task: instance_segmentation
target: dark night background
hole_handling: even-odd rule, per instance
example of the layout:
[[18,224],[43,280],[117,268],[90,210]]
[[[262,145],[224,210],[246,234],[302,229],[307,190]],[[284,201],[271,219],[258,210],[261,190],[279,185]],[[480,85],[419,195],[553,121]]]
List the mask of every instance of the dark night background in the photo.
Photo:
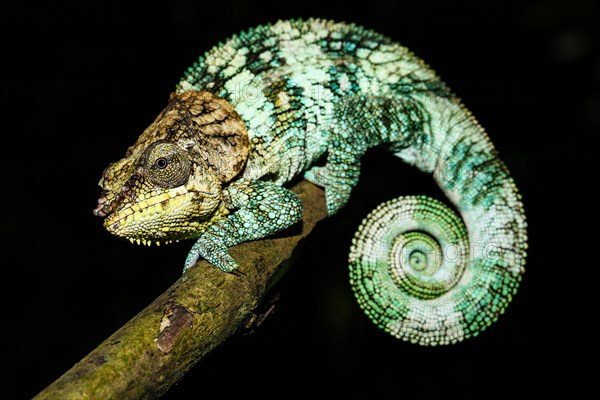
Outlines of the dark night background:
[[432,66],[463,100],[488,132],[522,192],[529,222],[530,249],[526,274],[519,292],[503,317],[481,336],[447,348],[421,348],[396,340],[371,324],[355,303],[347,278],[346,258],[352,233],[369,210],[382,201],[403,194],[440,195],[431,178],[380,152],[366,155],[362,181],[345,211],[321,224],[306,245],[303,254],[279,286],[281,296],[274,313],[253,333],[232,338],[189,372],[164,398],[181,399],[211,394],[219,398],[318,398],[346,396],[442,398],[452,393],[461,398],[499,398],[510,394],[575,393],[591,384],[581,360],[592,352],[593,326],[599,319],[591,301],[598,284],[586,275],[598,267],[591,258],[594,251],[581,226],[592,223],[589,210],[597,200],[588,194],[593,162],[599,149],[590,140],[600,132],[600,3],[593,1],[484,1],[460,4],[437,1],[366,2],[356,5],[323,3],[318,1],[262,3],[229,0],[214,2],[175,1],[164,5],[129,5],[119,1],[19,3],[4,3],[1,10],[3,67],[2,98],[2,299],[3,316],[0,322],[2,398],[30,398],[43,389],[177,280],[191,241],[161,248],[138,247],[111,237],[92,213],[99,191],[97,183],[106,164],[117,160],[161,110],[185,69],[213,45],[246,28],[280,19],[312,16],[353,22],[377,30],[408,47]]

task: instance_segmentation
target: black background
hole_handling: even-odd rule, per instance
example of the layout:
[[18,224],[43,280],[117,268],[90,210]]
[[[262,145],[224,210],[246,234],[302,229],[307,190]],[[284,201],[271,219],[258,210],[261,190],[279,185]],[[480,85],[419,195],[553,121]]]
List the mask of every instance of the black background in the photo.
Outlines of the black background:
[[350,203],[340,214],[322,223],[305,247],[303,254],[279,286],[281,296],[273,315],[252,334],[234,337],[198,364],[164,397],[172,399],[214,396],[223,399],[256,396],[262,398],[323,398],[335,395],[438,398],[453,393],[457,398],[494,397],[564,392],[572,395],[590,384],[581,360],[591,353],[597,314],[592,299],[597,286],[590,275],[597,266],[584,227],[593,223],[596,198],[590,191],[597,181],[592,170],[598,149],[593,142],[600,130],[600,3],[593,1],[483,1],[457,4],[435,1],[324,3],[317,1],[260,3],[229,0],[217,2],[174,1],[160,6],[147,3],[136,6],[116,1],[2,4],[2,65],[9,70],[2,75],[2,279],[2,316],[0,323],[2,393],[9,398],[29,398],[38,393],[177,280],[191,241],[161,248],[138,247],[111,237],[92,214],[99,191],[96,185],[107,162],[116,161],[163,107],[185,69],[212,46],[243,29],[280,19],[313,16],[353,22],[383,33],[413,50],[438,72],[486,128],[522,192],[530,226],[530,253],[522,287],[504,316],[480,337],[445,348],[420,348],[394,339],[372,325],[355,303],[347,279],[346,259],[351,235],[367,212],[380,202],[402,194],[441,195],[431,179],[384,153],[372,152],[365,157],[362,180]]

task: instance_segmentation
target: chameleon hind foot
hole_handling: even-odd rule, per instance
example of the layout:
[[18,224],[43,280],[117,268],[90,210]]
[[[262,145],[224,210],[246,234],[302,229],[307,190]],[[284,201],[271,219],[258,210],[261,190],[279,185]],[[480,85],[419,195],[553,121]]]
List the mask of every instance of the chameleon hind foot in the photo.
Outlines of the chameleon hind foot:
[[336,213],[348,202],[353,186],[344,183],[344,182],[332,177],[326,167],[314,167],[304,174],[304,178],[310,182],[325,189],[326,204],[329,216]]
[[360,163],[359,158],[355,158],[343,161],[337,160],[336,153],[330,153],[328,160],[326,165],[313,167],[304,173],[304,178],[310,182],[324,188],[325,192],[328,215],[333,215],[343,208],[348,201],[350,197],[352,190],[358,182],[360,173]]

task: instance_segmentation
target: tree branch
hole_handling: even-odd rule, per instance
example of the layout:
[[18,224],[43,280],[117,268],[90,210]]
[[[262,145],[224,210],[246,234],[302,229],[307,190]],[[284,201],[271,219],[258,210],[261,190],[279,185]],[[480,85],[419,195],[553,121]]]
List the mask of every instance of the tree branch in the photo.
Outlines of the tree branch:
[[59,399],[156,398],[163,394],[188,370],[205,355],[244,326],[251,326],[256,316],[255,312],[269,288],[283,272],[281,266],[292,258],[294,250],[302,239],[309,234],[317,222],[326,217],[324,191],[303,180],[292,188],[303,200],[304,216],[301,228],[285,236],[242,244],[231,249],[231,254],[240,266],[241,275],[226,274],[204,261],[188,271],[164,293],[68,371],[35,397],[35,399]]

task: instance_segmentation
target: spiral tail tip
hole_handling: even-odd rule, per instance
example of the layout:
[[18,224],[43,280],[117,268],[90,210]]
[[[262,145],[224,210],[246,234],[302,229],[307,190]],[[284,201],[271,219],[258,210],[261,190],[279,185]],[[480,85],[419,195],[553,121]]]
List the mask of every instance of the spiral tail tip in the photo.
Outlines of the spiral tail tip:
[[377,325],[399,339],[426,346],[453,344],[477,335],[495,321],[503,312],[515,293],[521,278],[514,268],[507,268],[503,259],[494,252],[491,256],[471,251],[467,230],[462,220],[453,210],[436,200],[421,196],[409,196],[383,203],[364,220],[354,238],[349,258],[351,284],[360,306]]

